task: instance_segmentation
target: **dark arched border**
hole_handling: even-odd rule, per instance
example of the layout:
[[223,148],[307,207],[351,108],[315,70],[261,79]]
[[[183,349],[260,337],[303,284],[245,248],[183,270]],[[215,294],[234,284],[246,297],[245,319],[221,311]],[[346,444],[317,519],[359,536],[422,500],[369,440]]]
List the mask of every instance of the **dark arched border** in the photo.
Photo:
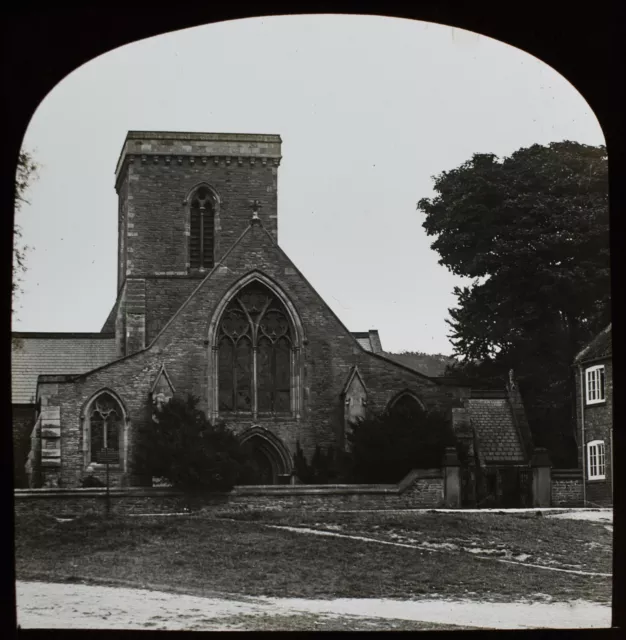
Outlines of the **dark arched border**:
[[84,402],[81,407],[79,416],[81,427],[81,439],[84,469],[91,464],[91,454],[90,423],[89,416],[90,408],[95,401],[102,395],[107,394],[114,398],[120,407],[122,414],[122,445],[120,449],[120,467],[123,473],[127,472],[128,466],[128,433],[130,421],[128,412],[124,402],[118,393],[107,387],[103,387],[90,396],[88,400]]
[[[190,208],[193,195],[202,187],[206,188],[210,192],[213,203],[213,259],[215,264],[219,255],[220,245],[221,215],[221,198],[219,192],[209,183],[205,181],[200,181],[193,186],[187,193],[183,201],[185,226],[189,231],[185,248],[186,253],[185,262],[187,271],[191,271],[190,260],[190,255],[189,240],[191,236],[191,212]],[[211,269],[200,268],[198,271],[208,273]]]
[[275,475],[289,475],[292,471],[292,457],[281,439],[279,438],[269,430],[259,425],[247,429],[239,435],[239,440],[241,444],[258,439],[261,443],[261,448],[268,457],[273,467]]
[[213,422],[219,418],[218,403],[218,345],[216,337],[217,329],[222,316],[230,301],[245,287],[254,282],[260,283],[275,295],[284,307],[288,315],[294,334],[292,349],[291,402],[291,413],[296,420],[300,420],[302,414],[303,398],[302,388],[304,379],[302,350],[305,340],[305,336],[303,324],[297,309],[285,291],[273,280],[260,271],[255,269],[248,273],[232,284],[224,295],[215,309],[208,323],[207,332],[208,364],[208,376],[207,383],[208,395],[207,400],[208,414]]
[[[594,3],[582,11],[564,10],[562,3],[458,3],[424,0],[403,11],[386,2],[359,13],[428,21],[477,32],[528,52],[551,66],[571,82],[594,110],[608,142],[611,212],[626,209],[626,183],[622,178],[626,173],[626,137],[623,130],[623,104],[609,92],[611,76],[609,69],[614,65],[613,86],[623,89],[623,67],[617,62],[625,56],[619,53],[625,40],[612,32],[622,26],[621,3]],[[169,32],[226,20],[285,14],[284,5],[264,4],[264,12],[254,13],[236,4],[209,9],[202,3],[191,3],[171,8],[151,7],[150,11],[127,10],[122,21],[115,7],[91,3],[82,7],[56,6],[54,11],[33,12],[27,6],[14,8],[4,19],[4,85],[18,88],[4,104],[5,118],[12,125],[6,129],[2,151],[6,157],[7,171],[2,172],[5,212],[13,209],[14,170],[25,131],[37,106],[63,78],[81,65],[108,51],[135,41]],[[613,299],[618,301],[626,288],[621,263],[621,238],[618,215],[611,214],[611,274]],[[5,215],[4,251],[7,300],[11,279],[13,220]],[[320,5],[301,5],[300,13],[354,13],[354,5],[338,2],[331,9]],[[7,428],[4,433],[6,495],[8,500],[11,483],[10,468],[11,434]],[[614,578],[614,600],[624,600],[623,572],[617,572]],[[614,403],[616,424],[626,415],[623,395],[617,394]],[[622,305],[614,304],[612,310],[617,326],[624,326],[626,319]],[[624,545],[615,545],[614,566],[625,566]],[[624,608],[616,608],[613,619],[613,626],[624,626]],[[618,331],[613,338],[616,353],[624,352],[623,337]],[[616,455],[626,455],[626,439],[616,439]],[[10,358],[9,341],[5,341],[5,362]],[[5,423],[10,423],[9,404],[5,408]],[[618,464],[616,485],[623,486],[619,480],[621,468]],[[90,37],[76,38],[87,30]],[[5,314],[5,323],[10,324],[9,314]],[[90,29],[93,24],[98,24],[98,30]]]
[[385,410],[390,411],[399,400],[403,397],[408,396],[414,399],[422,409],[422,410],[427,411],[424,403],[421,399],[416,393],[409,389],[403,389],[403,390],[395,394],[389,401],[386,406]]

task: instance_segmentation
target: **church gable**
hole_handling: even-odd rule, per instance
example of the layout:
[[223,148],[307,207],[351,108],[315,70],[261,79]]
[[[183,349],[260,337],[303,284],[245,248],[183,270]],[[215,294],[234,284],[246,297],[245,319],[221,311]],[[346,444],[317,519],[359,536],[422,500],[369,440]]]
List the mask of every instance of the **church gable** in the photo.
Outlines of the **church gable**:
[[[274,297],[290,327],[283,338],[288,341],[292,356],[289,374],[289,383],[292,393],[287,414],[297,421],[304,417],[301,411],[306,403],[309,411],[319,411],[327,424],[344,424],[343,389],[350,371],[358,365],[359,373],[354,383],[377,388],[373,395],[381,410],[390,399],[390,390],[397,391],[408,386],[418,392],[425,386],[443,395],[436,382],[379,354],[366,350],[340,321],[258,221],[253,222],[181,307],[150,347],[163,355],[173,378],[202,398],[207,398],[209,414],[215,420],[220,412],[220,402],[225,411],[254,412],[252,394],[248,395],[247,389],[220,388],[218,378],[234,377],[227,367],[220,373],[220,350],[231,349],[233,364],[238,356],[244,364],[240,373],[246,381],[252,376],[250,351],[258,347],[241,302],[232,303],[247,287],[254,286]],[[233,327],[229,339],[219,325],[227,312],[239,317],[242,323],[235,336]],[[279,401],[275,411],[284,410]],[[258,399],[263,394],[259,386]]]

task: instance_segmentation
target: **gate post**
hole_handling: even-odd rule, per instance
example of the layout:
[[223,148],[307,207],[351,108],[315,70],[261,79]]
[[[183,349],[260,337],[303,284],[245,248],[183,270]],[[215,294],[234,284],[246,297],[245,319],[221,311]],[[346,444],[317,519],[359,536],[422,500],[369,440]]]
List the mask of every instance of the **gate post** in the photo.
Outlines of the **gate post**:
[[543,448],[535,448],[531,459],[532,475],[532,507],[551,507],[551,465],[547,449]]
[[446,507],[453,508],[459,508],[461,505],[461,487],[460,464],[455,447],[448,447],[445,451],[443,463],[444,481],[444,500]]

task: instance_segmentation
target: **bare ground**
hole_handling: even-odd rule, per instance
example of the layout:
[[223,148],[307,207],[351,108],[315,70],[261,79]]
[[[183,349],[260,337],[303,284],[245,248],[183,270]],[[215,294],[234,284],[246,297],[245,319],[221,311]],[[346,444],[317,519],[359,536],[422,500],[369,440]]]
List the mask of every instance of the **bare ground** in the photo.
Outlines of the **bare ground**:
[[72,584],[68,585],[34,582],[18,582],[17,587],[18,623],[24,628],[139,629],[234,630],[406,630],[480,628],[507,629],[540,628],[598,628],[610,626],[611,608],[606,606],[585,602],[560,603],[522,602],[493,604],[470,601],[433,600],[409,601],[382,599],[348,599],[326,600],[275,598],[207,598],[145,590]]

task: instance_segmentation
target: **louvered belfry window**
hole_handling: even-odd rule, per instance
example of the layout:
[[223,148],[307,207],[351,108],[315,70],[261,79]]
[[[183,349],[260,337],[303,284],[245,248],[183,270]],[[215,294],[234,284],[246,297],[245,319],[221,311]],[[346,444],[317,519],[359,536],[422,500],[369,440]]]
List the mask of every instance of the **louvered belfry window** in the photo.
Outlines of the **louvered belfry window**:
[[211,269],[214,265],[214,204],[210,190],[206,187],[199,187],[191,198],[190,215],[190,232],[189,255],[191,269]]
[[255,283],[246,287],[229,304],[223,315],[218,331],[218,355],[219,411],[249,413],[288,413],[291,408],[292,336],[290,321],[281,302],[265,287]]

